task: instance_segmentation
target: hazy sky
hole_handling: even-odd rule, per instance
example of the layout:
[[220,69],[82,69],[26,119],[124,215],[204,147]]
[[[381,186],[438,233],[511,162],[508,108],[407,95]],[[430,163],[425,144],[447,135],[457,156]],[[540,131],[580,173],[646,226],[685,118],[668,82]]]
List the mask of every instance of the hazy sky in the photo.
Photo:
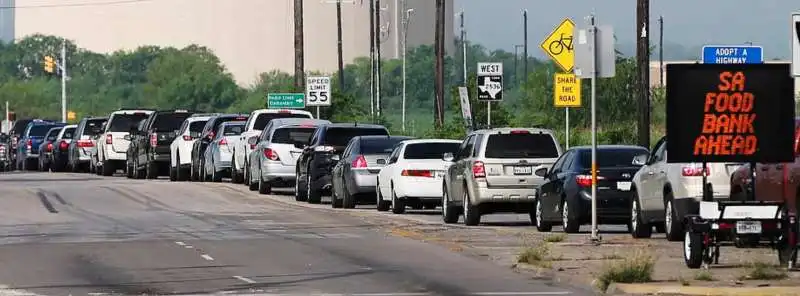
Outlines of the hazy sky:
[[[651,44],[658,44],[658,16],[663,14],[665,49],[667,43],[677,43],[689,48],[699,47],[705,44],[743,44],[748,41],[764,47],[765,59],[779,58],[788,59],[790,54],[790,28],[791,12],[800,10],[800,0],[650,0]],[[523,43],[522,9],[528,9],[528,32],[529,54],[538,57],[545,56],[537,45],[566,17],[570,17],[580,28],[586,24],[585,17],[594,11],[597,24],[612,24],[620,44],[630,46],[638,34],[635,30],[636,20],[636,0],[559,0],[555,1],[533,0],[455,0],[455,14],[462,8],[465,13],[465,25],[469,39],[478,42],[491,49],[501,48],[513,52],[513,45]]]

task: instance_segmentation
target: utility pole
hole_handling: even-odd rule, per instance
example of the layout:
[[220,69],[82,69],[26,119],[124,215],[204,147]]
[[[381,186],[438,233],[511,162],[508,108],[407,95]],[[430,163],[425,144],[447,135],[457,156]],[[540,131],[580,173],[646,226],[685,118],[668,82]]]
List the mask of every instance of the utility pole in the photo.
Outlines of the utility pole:
[[337,25],[337,47],[338,61],[339,83],[339,88],[341,93],[345,93],[345,78],[343,58],[342,30],[342,13],[341,6],[342,0],[337,0],[336,3]]
[[[528,72],[528,22],[527,9],[523,9],[523,32],[524,36],[523,41],[523,59],[524,69],[523,84],[527,82]],[[516,67],[515,69],[515,77],[516,75]]]
[[303,0],[294,0],[294,35],[295,63],[294,84],[296,91],[304,90],[305,79],[304,70],[304,41],[303,18]]
[[[406,71],[407,63],[407,41],[408,27],[411,17],[413,13],[413,8],[407,9],[406,10],[404,5],[405,12],[405,16],[403,19],[403,27],[402,50],[402,120],[401,118],[402,126],[402,131],[405,132],[406,130],[406,105],[407,95],[406,91],[407,81]],[[403,3],[405,4],[405,0]]]
[[638,126],[638,141],[640,146],[646,147],[650,147],[650,103],[649,98],[650,94],[649,87],[649,34],[648,30],[649,22],[649,0],[637,0],[637,5],[636,9],[637,17],[636,31],[637,35],[637,91],[635,92],[638,97],[639,102],[638,106],[639,111]]
[[381,54],[382,48],[381,43],[381,34],[382,32],[381,27],[381,23],[380,12],[382,11],[381,2],[380,0],[375,0],[376,4],[375,17],[375,21],[376,50],[376,64],[375,73],[376,77],[375,81],[376,93],[376,114],[379,119],[381,115]]
[[375,119],[374,115],[375,103],[375,40],[375,0],[369,0],[370,28],[370,60],[371,64],[370,69],[370,115],[373,120]]
[[444,0],[436,0],[436,18],[435,41],[435,99],[434,114],[435,118],[434,125],[437,128],[441,128],[444,123],[444,70],[444,56],[445,6]]
[[659,81],[660,81],[659,86],[663,88],[664,86],[664,74],[663,69],[664,71],[663,49],[663,16],[659,16],[659,76],[660,74]]
[[61,61],[60,65],[61,71],[61,93],[62,115],[62,122],[67,123],[67,105],[66,86],[67,72],[66,49],[66,39],[64,39],[62,43],[61,54]]
[[462,55],[463,83],[464,87],[468,87],[467,74],[467,49],[466,32],[464,26],[464,13],[463,8],[460,12],[460,28],[462,51]]

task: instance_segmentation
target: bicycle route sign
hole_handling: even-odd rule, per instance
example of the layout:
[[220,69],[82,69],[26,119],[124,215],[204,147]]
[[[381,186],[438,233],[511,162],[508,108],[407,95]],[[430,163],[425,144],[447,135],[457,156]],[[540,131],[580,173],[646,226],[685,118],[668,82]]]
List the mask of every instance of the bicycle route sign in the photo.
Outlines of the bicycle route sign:
[[477,84],[477,99],[480,101],[501,101],[503,92],[503,63],[488,63],[483,62],[478,63]]
[[553,32],[544,39],[540,45],[540,48],[561,68],[566,72],[571,73],[574,67],[575,61],[575,56],[573,44],[573,37],[575,25],[572,20],[566,18],[555,28]]

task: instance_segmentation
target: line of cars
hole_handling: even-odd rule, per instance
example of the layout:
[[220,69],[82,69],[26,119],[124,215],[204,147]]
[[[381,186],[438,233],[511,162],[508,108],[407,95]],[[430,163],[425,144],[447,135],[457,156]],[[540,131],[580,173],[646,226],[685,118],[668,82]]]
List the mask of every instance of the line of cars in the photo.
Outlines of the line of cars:
[[[423,139],[391,135],[385,127],[371,124],[339,123],[316,119],[308,111],[260,109],[247,114],[202,113],[185,110],[118,110],[105,117],[87,117],[74,126],[43,120],[29,120],[12,141],[17,168],[23,170],[38,167],[42,170],[88,172],[109,176],[122,169],[128,178],[155,178],[168,175],[171,181],[221,182],[225,177],[262,194],[270,194],[274,187],[294,187],[296,201],[320,204],[323,196],[330,196],[333,208],[353,208],[359,204],[375,204],[378,210],[402,214],[408,209],[432,209],[440,206],[444,223],[457,223],[462,215],[466,225],[478,225],[483,215],[495,213],[520,213],[528,215],[539,231],[550,231],[557,225],[570,234],[591,221],[591,147],[574,147],[564,152],[550,130],[537,128],[494,128],[470,132],[463,140]],[[626,225],[634,237],[647,238],[655,231],[665,233],[669,240],[683,239],[684,216],[696,212],[700,200],[746,199],[751,186],[748,164],[726,163],[701,165],[692,163],[667,163],[666,138],[661,138],[650,152],[645,147],[622,145],[602,145],[598,147],[597,194],[598,218],[600,223]],[[796,196],[800,185],[800,164],[757,164],[757,191],[770,193],[769,198],[784,200],[797,212]],[[703,196],[703,173],[707,178],[708,196]],[[800,153],[800,132],[799,128],[796,148]]]

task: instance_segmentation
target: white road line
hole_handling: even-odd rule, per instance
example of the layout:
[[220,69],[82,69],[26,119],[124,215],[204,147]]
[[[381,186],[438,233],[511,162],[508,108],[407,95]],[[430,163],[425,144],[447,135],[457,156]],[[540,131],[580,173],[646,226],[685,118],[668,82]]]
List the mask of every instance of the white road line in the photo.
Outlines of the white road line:
[[194,247],[190,245],[186,245],[185,247],[184,245],[184,248],[189,249],[193,249]]
[[559,291],[557,292],[479,292],[469,293],[469,295],[480,296],[522,296],[543,295],[566,295],[571,294],[571,292],[563,291]]
[[241,276],[233,276],[233,278],[234,278],[249,284],[253,284],[257,283],[257,282],[251,279]]
[[206,260],[208,261],[212,261],[215,259],[207,254],[202,254],[201,257]]
[[186,245],[185,243],[180,241],[176,241],[175,243],[180,246],[186,246]]

